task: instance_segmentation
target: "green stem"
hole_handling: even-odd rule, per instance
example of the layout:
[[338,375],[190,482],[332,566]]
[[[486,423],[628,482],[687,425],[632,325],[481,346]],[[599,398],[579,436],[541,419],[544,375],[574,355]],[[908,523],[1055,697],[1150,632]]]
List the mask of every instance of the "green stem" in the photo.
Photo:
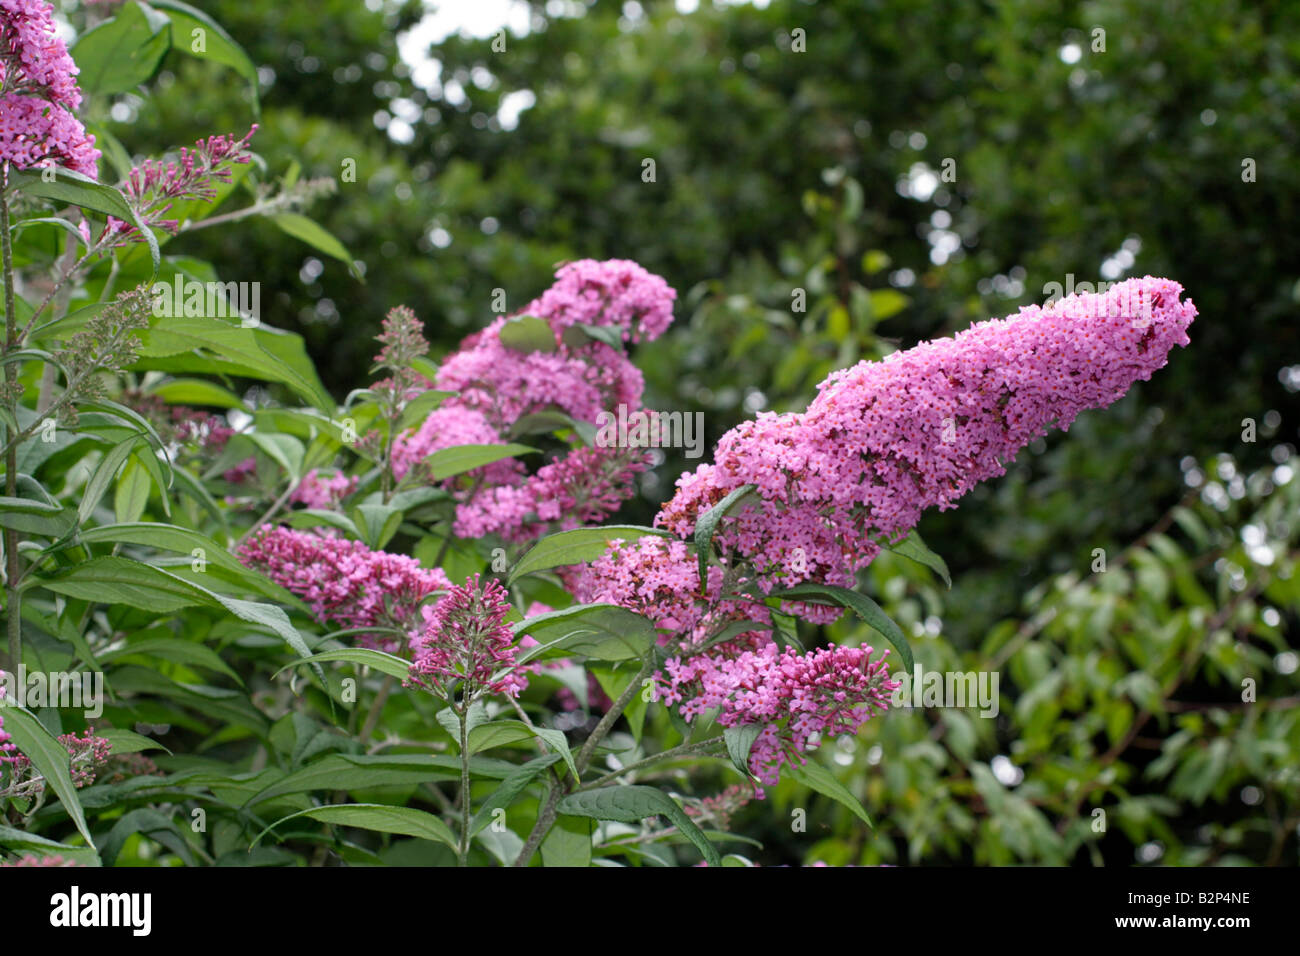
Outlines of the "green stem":
[[250,526],[238,540],[242,542],[250,536],[260,527],[274,517],[287,502],[297,486],[291,479],[288,486],[281,496],[269,507],[267,511]]
[[652,655],[644,662],[642,667],[588,737],[576,758],[575,763],[579,774],[584,772],[593,756],[595,749],[612,728],[635,695],[641,691],[642,682],[654,672],[654,660]]
[[[14,673],[21,662],[21,595],[18,585],[21,574],[18,531],[7,527],[3,534],[6,563],[7,658],[5,668]],[[6,162],[0,189],[0,244],[2,248],[6,330],[4,352],[8,354],[17,347],[18,333],[17,329],[8,194],[8,166]],[[6,471],[5,484],[6,496],[16,497],[17,459],[17,443],[9,441],[6,433],[5,467]],[[18,363],[8,363],[5,367],[6,394],[5,407],[16,422]]]
[[665,751],[651,755],[607,774],[578,788],[581,791],[595,789],[623,775],[662,761],[706,751],[725,740],[723,734],[701,741],[683,744]]
[[461,824],[458,857],[458,865],[462,867],[468,866],[471,799],[468,742],[468,705],[464,705],[459,715],[460,721],[460,735],[461,793]]
[[386,675],[380,688],[368,712],[364,723],[360,731],[359,740],[363,743],[369,739],[377,724],[384,706],[396,683],[396,678],[391,675]]
[[[602,718],[585,742],[575,760],[579,778],[572,783],[575,788],[580,785],[580,777],[591,760],[600,741],[608,734],[636,693],[640,692],[642,681],[654,671],[654,660],[652,656],[646,660],[638,673]],[[558,804],[565,791],[557,784],[553,784],[536,822],[524,846],[513,864],[517,867],[526,866],[546,836],[558,815]]]

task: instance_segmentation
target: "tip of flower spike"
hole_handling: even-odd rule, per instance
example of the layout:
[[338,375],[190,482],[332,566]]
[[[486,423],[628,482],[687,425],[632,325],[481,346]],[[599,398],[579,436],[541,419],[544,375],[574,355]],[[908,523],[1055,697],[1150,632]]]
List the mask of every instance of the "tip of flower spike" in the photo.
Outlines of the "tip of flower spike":
[[1060,315],[1082,322],[1095,321],[1110,321],[1122,328],[1126,323],[1130,329],[1141,331],[1151,328],[1172,332],[1170,344],[1188,345],[1186,330],[1198,313],[1191,299],[1182,299],[1183,286],[1174,280],[1149,276],[1133,278],[1113,284],[1104,291],[1092,293],[1076,293],[1051,301],[1041,308],[1044,313]]

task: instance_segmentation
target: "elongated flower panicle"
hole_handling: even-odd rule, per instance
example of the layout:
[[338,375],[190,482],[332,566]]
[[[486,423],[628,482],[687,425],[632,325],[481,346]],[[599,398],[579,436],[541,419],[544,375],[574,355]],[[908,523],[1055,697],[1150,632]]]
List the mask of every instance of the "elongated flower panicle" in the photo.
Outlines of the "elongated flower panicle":
[[[729,431],[718,443],[715,462],[680,477],[676,494],[661,510],[655,522],[685,537],[691,535],[698,517],[738,487],[754,484],[761,501],[757,506],[743,505],[720,525],[715,539],[753,567],[764,590],[810,581],[845,585],[880,552],[879,540],[898,541],[914,527],[925,507],[948,508],[979,481],[1002,473],[1018,451],[1053,425],[1067,429],[1082,409],[1107,406],[1165,364],[1171,347],[1188,343],[1186,329],[1197,312],[1190,301],[1179,302],[1180,284],[1148,277],[1122,283],[1101,296],[1073,295],[1050,308],[1028,307],[1012,318],[982,322],[960,334],[831,374],[806,413],[764,414]],[[1111,297],[1120,302],[1139,298],[1150,303],[1150,319],[1108,313],[1107,304],[1088,300]],[[637,543],[647,565],[663,569],[662,543],[648,537]],[[598,579],[614,570],[597,562],[585,588],[611,596]],[[638,558],[623,548],[618,575],[636,578]]]
[[81,104],[81,94],[75,79],[78,69],[55,30],[52,5],[44,0],[0,0],[0,87],[4,92],[0,99],[0,159],[24,170],[53,163],[95,179],[100,153],[73,113]]
[[[243,564],[257,569],[308,604],[315,615],[343,629],[377,627],[393,628],[406,632],[417,626],[419,607],[427,597],[452,586],[442,569],[425,569],[413,558],[370,549],[360,542],[279,527],[264,527],[241,543],[237,553]],[[359,645],[395,653],[406,644],[400,636],[377,633],[356,635]]]
[[482,585],[476,573],[462,585],[454,585],[435,605],[422,608],[424,626],[412,634],[410,643],[414,658],[406,684],[426,687],[450,701],[455,683],[463,682],[462,697],[467,702],[484,692],[499,693],[515,697],[527,686],[527,679],[515,665],[516,649],[512,629],[504,622],[511,609],[508,593],[500,583],[493,579]]
[[[220,134],[198,140],[193,147],[181,147],[178,160],[165,162],[149,159],[131,170],[122,186],[122,191],[144,224],[176,235],[180,221],[163,218],[178,201],[197,200],[211,203],[217,197],[217,183],[231,183],[234,165],[247,165],[253,156],[248,146],[258,127],[255,123],[242,138]],[[109,217],[106,231],[121,241],[145,241],[133,224]]]
[[[1111,404],[1166,363],[1171,348],[1188,344],[1187,329],[1197,312],[1176,281],[1147,277],[1118,284],[1105,294],[1071,296],[1049,307],[1027,307],[1013,317],[979,323],[960,334],[831,374],[805,413],[765,414],[730,431],[719,441],[714,462],[679,478],[677,494],[661,508],[655,523],[688,538],[700,516],[738,488],[753,485],[759,499],[723,519],[715,535],[729,567],[743,572],[734,586],[755,583],[765,592],[806,582],[853,587],[856,573],[878,555],[881,541],[899,541],[914,527],[926,507],[948,508],[978,482],[1001,473],[1019,450],[1054,425],[1066,430],[1082,410]],[[701,598],[695,553],[683,542],[646,537],[629,546],[618,541],[577,578],[578,600],[613,602],[651,616],[660,626],[682,631],[686,650],[723,623],[761,619],[766,610],[758,603],[735,603],[719,592],[723,569],[712,568]],[[711,700],[768,652],[767,637],[756,628],[711,648],[706,657],[676,662],[666,674],[672,697],[692,714],[699,709],[684,686]],[[803,750],[809,724],[791,722],[780,732],[770,723],[753,751],[769,782],[781,764],[779,741]],[[841,615],[838,608],[786,604],[803,617],[824,623]]]

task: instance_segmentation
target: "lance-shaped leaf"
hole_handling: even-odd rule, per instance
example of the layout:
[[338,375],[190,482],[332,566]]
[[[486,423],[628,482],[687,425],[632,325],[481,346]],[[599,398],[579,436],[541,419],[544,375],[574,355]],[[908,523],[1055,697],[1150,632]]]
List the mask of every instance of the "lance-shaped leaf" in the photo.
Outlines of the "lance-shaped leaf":
[[612,525],[595,528],[582,528],[558,532],[542,538],[515,564],[508,577],[508,583],[512,583],[520,577],[534,572],[592,561],[605,553],[612,541],[619,539],[630,542],[649,535],[671,538],[671,534],[660,529],[631,525]]
[[890,619],[875,601],[863,594],[846,588],[826,584],[804,583],[788,589],[771,592],[770,597],[833,605],[851,609],[869,625],[883,635],[898,652],[906,670],[911,671],[913,667],[913,657],[907,641],[898,625]]
[[563,814],[628,823],[638,822],[650,816],[664,816],[699,849],[709,866],[721,866],[721,861],[717,851],[704,834],[677,803],[660,790],[646,786],[619,786],[602,788],[570,794],[559,801],[558,810]]
[[754,484],[747,484],[733,490],[720,501],[697,519],[694,536],[695,549],[698,557],[701,593],[707,589],[707,564],[717,526],[730,510],[756,490]]

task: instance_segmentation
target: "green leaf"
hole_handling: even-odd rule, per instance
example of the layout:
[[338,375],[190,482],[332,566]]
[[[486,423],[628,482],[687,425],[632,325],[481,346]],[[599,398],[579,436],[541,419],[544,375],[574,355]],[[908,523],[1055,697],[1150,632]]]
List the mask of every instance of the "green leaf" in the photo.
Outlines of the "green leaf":
[[90,834],[70,771],[70,757],[67,749],[25,708],[8,704],[0,712],[4,720],[4,726],[18,750],[28,757],[34,769],[43,777],[58,796],[64,808],[89,846],[94,848],[94,841]]
[[144,512],[152,486],[150,477],[137,454],[128,460],[116,485],[114,503],[115,514],[118,522],[127,523],[136,522]]
[[401,679],[407,678],[410,666],[409,662],[390,654],[376,650],[361,648],[346,648],[312,655],[287,665],[276,671],[273,677],[277,677],[286,670],[309,663],[322,663],[340,661],[367,666],[381,673]]
[[100,658],[105,662],[133,656],[143,656],[152,666],[159,660],[171,661],[190,667],[202,668],[227,675],[242,684],[242,678],[214,651],[205,645],[177,638],[171,632],[164,629],[150,629],[164,631],[167,637],[149,637],[150,631],[146,631],[127,637],[123,645],[101,653]]
[[486,445],[471,444],[445,448],[431,454],[425,460],[430,467],[434,480],[441,481],[504,459],[537,452],[538,449],[518,444]]
[[831,798],[845,806],[870,827],[874,828],[869,816],[861,804],[830,771],[814,760],[810,759],[801,766],[788,762],[783,769],[794,779],[802,785]]
[[[11,233],[16,237],[25,229],[31,226],[48,225],[58,229],[73,237],[74,241],[84,244],[85,240],[77,226],[70,220],[55,216],[35,217],[23,219],[13,222],[11,226]],[[17,356],[23,355],[30,350],[20,350],[22,351],[9,353],[0,364],[7,364]]]
[[171,45],[171,34],[167,17],[142,2],[126,3],[117,15],[83,34],[70,52],[79,68],[77,82],[85,96],[106,96],[131,91],[151,78]]
[[590,867],[592,855],[592,834],[593,822],[589,817],[560,815],[539,847],[544,867]]
[[[456,756],[420,754],[388,755],[358,755],[332,754],[284,777],[258,791],[245,801],[244,806],[249,807],[276,797],[319,790],[350,790],[423,783],[427,781],[460,779],[460,758]],[[511,764],[479,758],[470,758],[471,773],[481,777],[504,779],[517,768]]]
[[[302,658],[312,656],[312,650],[281,608],[272,605],[234,598],[208,589],[154,566],[118,556],[93,558],[52,577],[33,578],[24,584],[24,588],[39,586],[55,592],[97,603],[120,604],[151,611],[169,613],[190,606],[220,607],[244,621],[267,629],[279,636]],[[324,686],[324,674],[317,664],[312,666]]]
[[873,318],[877,321],[884,321],[906,308],[910,302],[908,297],[893,289],[880,289],[869,292]]
[[593,446],[598,429],[591,423],[579,421],[571,416],[557,410],[545,410],[525,415],[515,421],[508,433],[509,439],[516,439],[531,434],[542,434],[571,429],[587,447]]
[[858,592],[836,586],[824,584],[804,583],[793,588],[771,592],[771,597],[834,605],[851,609],[871,627],[883,635],[898,652],[905,669],[910,672],[913,668],[913,657],[909,646],[900,628],[885,613],[874,600]]
[[543,656],[566,656],[574,654],[596,659],[613,661],[640,658],[656,643],[657,633],[650,620],[625,608],[610,604],[582,605],[538,615],[513,624],[515,637],[530,632],[542,645],[531,649],[519,658],[519,664]]
[[[472,754],[495,747],[535,737],[546,743],[551,752],[559,754],[576,781],[578,777],[578,771],[564,733],[557,729],[530,727],[520,720],[498,720],[483,723],[471,727],[468,737],[468,750]],[[458,739],[458,727],[452,738]]]
[[677,803],[661,791],[647,786],[621,786],[602,788],[570,794],[560,800],[558,807],[559,813],[627,823],[633,823],[652,816],[665,816],[699,849],[709,866],[721,866],[721,861],[717,851],[702,832]]
[[[93,409],[110,419],[116,418],[126,427],[133,427],[144,436],[155,451],[165,455],[165,445],[153,425],[136,410],[112,401],[103,399],[79,401],[80,408]],[[164,487],[170,488],[171,480],[169,477],[164,483]],[[172,470],[169,460],[167,466],[169,474]],[[142,462],[148,466],[148,459],[143,457]]]
[[372,549],[379,550],[395,535],[403,520],[404,515],[401,509],[381,504],[362,504],[352,510],[353,520],[365,544]]
[[508,808],[536,777],[560,759],[560,753],[550,753],[538,757],[520,766],[506,777],[493,793],[488,796],[471,821],[470,834],[475,836],[492,822],[494,810],[501,808]]
[[950,590],[952,585],[951,577],[945,561],[937,554],[927,547],[917,532],[913,531],[899,543],[895,544],[883,543],[885,548],[923,565],[930,569],[942,579]]
[[100,149],[103,157],[110,164],[118,182],[127,179],[134,165],[132,158],[119,139],[107,130],[103,123],[86,122],[85,127],[88,133],[94,135],[96,148]]
[[114,556],[96,558],[77,565],[53,577],[29,579],[29,586],[40,586],[55,592],[97,603],[119,604],[159,613],[170,613],[185,607],[212,604],[211,600],[203,590],[157,568],[130,559]]
[[403,408],[397,427],[399,431],[422,424],[429,414],[438,408],[445,400],[458,394],[457,392],[429,389],[420,394]]
[[10,186],[30,196],[52,200],[108,215],[135,225],[148,245],[155,275],[160,261],[160,254],[157,240],[153,233],[141,220],[120,191],[113,187],[98,183],[80,173],[60,167],[53,167],[41,170],[9,170]]
[[128,812],[118,818],[107,836],[103,840],[101,850],[104,866],[115,866],[120,852],[129,838],[138,834],[161,844],[181,858],[188,867],[197,864],[188,841],[172,817],[152,808],[142,807]]
[[456,850],[457,841],[450,828],[438,816],[412,808],[375,804],[345,804],[311,808],[282,818],[264,829],[254,840],[250,847],[255,846],[268,831],[291,819],[305,816],[331,825],[351,827],[439,842]]
[[598,341],[617,349],[622,350],[623,346],[623,332],[620,327],[612,326],[596,326],[580,323],[567,327],[561,338],[565,345],[571,348],[578,348],[592,341]]
[[506,322],[499,331],[499,340],[504,347],[523,353],[541,352],[552,353],[556,351],[556,341],[554,332],[543,319],[531,316],[520,316]]
[[746,484],[733,490],[720,501],[697,519],[695,528],[694,542],[698,560],[701,593],[707,590],[707,567],[713,539],[718,525],[731,508],[755,491],[756,485]]
[[236,572],[248,571],[232,554],[214,540],[196,531],[169,524],[149,522],[135,522],[114,524],[82,530],[79,536],[83,543],[113,542],[147,546],[154,549],[193,556],[193,550],[202,550],[201,560],[220,565]]
[[143,436],[131,438],[116,445],[104,455],[86,485],[78,510],[79,522],[84,523],[89,520],[108,487],[113,481],[119,469],[139,444],[143,443]]
[[589,562],[604,554],[613,540],[620,539],[629,543],[647,535],[672,538],[669,532],[648,527],[631,525],[612,525],[604,527],[583,528],[560,532],[543,537],[518,561],[508,576],[508,584],[525,575],[552,568]]
[[275,214],[269,217],[284,232],[323,253],[344,263],[355,277],[360,278],[351,255],[341,242],[316,222],[300,214],[288,212]]
[[303,338],[299,335],[261,323],[252,330],[257,344],[264,353],[269,355],[299,383],[294,386],[310,403],[313,407],[329,416],[333,416],[336,410],[334,400],[321,381],[311,359],[306,350]]
[[76,523],[75,514],[69,509],[24,498],[0,496],[0,526],[17,530],[24,533],[57,539],[67,534]]
[[351,519],[341,513],[320,509],[301,509],[289,513],[283,516],[282,521],[294,528],[309,528],[324,525],[345,531],[351,537],[358,538],[362,536],[359,530]]
[[150,750],[162,750],[170,754],[169,749],[147,737],[129,730],[117,728],[107,728],[96,732],[96,736],[109,741],[111,745],[111,754],[116,755],[134,753]]
[[154,319],[151,327],[140,332],[139,359],[131,368],[181,372],[219,373],[284,383],[320,410],[333,413],[333,403],[305,356],[300,337],[262,326],[247,328],[220,319],[203,317],[166,316]]
[[[532,738],[534,733],[520,720],[499,720],[480,724],[469,733],[468,750],[471,754]],[[458,738],[458,729],[454,738]]]
[[[583,690],[587,689],[588,674],[595,676],[600,687],[611,700],[618,700],[640,671],[631,664],[589,664],[584,668],[577,668],[577,676]],[[628,723],[634,739],[639,744],[642,740],[644,724],[650,702],[643,686],[642,692],[633,695],[624,711],[624,717]],[[548,670],[549,675],[558,676],[559,670]],[[587,707],[589,703],[579,696],[583,706]]]
[[92,847],[68,845],[4,825],[0,825],[0,846],[11,851],[27,853],[42,858],[56,856],[72,860],[85,866],[96,867],[100,866],[100,857]]
[[[176,49],[201,59],[207,59],[232,69],[250,84],[255,115],[259,110],[257,69],[246,53],[224,29],[207,14],[179,0],[153,0],[153,6],[167,11],[172,24],[173,45]],[[203,41],[202,49],[197,48],[200,35]],[[196,34],[195,30],[202,30],[203,34]]]
[[552,752],[559,753],[565,762],[575,782],[580,779],[578,770],[563,731],[556,729],[535,727],[533,730],[536,736],[544,741]]
[[182,378],[168,381],[149,389],[149,393],[168,403],[226,408],[246,408],[246,404],[239,396],[227,389],[202,379]]
[[741,724],[724,729],[724,738],[728,753],[733,764],[740,773],[748,780],[753,776],[749,768],[749,757],[754,743],[764,730],[764,725],[758,724]]
[[[241,620],[267,628],[279,636],[295,651],[303,658],[311,657],[312,653],[301,634],[294,628],[285,612],[279,607],[262,603],[238,599],[200,588],[210,597]],[[318,665],[312,664],[323,686],[325,681],[323,672]]]
[[255,446],[278,464],[285,472],[295,487],[302,479],[302,463],[305,450],[301,441],[291,435],[283,434],[263,434],[255,432],[243,433]]

